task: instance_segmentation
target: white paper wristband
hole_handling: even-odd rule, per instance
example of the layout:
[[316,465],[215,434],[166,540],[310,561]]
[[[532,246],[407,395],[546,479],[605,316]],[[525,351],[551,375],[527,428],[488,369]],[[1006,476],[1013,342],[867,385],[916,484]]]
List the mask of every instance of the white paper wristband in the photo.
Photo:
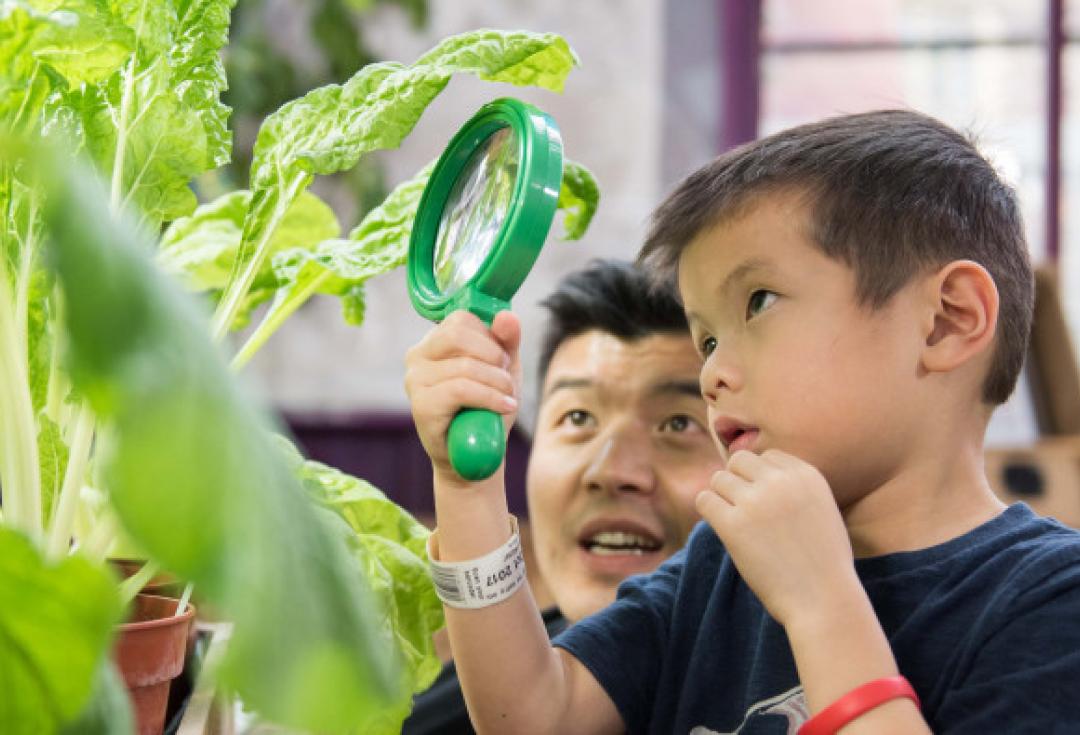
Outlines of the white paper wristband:
[[512,515],[510,519],[512,534],[510,539],[497,549],[477,559],[459,562],[443,562],[438,560],[437,531],[432,533],[427,542],[430,573],[439,597],[444,603],[452,607],[466,609],[475,609],[493,605],[513,595],[526,579],[526,571],[516,519]]

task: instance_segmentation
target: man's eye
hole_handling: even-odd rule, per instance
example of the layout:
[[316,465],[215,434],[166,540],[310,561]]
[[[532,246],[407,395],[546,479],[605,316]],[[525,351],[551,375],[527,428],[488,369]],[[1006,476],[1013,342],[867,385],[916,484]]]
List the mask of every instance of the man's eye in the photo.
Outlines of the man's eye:
[[714,337],[706,337],[699,341],[698,347],[703,357],[708,358],[716,348],[717,342]]
[[585,410],[577,409],[569,411],[562,416],[559,423],[567,423],[572,426],[580,428],[589,426],[592,420],[591,414]]
[[693,427],[696,422],[690,416],[683,414],[678,414],[670,417],[661,424],[661,431],[668,431],[677,433],[681,433],[685,432]]
[[747,306],[746,318],[749,319],[755,316],[773,304],[777,297],[776,293],[763,289],[759,289],[751,293]]

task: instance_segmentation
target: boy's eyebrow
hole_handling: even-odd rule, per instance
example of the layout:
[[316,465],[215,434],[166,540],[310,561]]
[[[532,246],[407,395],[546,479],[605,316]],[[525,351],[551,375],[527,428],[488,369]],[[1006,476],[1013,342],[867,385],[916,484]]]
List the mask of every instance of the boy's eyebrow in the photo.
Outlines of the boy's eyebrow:
[[[754,256],[742,262],[724,277],[716,291],[716,296],[723,297],[735,284],[760,271],[770,271],[775,269],[772,263],[767,259],[760,256]],[[687,310],[686,317],[691,329],[703,320],[697,312]]]
[[772,264],[768,259],[758,256],[754,256],[744,261],[731,271],[723,280],[717,293],[722,294],[726,293],[733,285],[757,271],[768,270],[772,270]]

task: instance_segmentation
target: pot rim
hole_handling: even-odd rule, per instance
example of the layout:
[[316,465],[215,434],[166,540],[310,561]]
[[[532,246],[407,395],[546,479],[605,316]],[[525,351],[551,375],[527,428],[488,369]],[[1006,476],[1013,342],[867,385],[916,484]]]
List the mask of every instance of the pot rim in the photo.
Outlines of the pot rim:
[[[188,600],[184,613],[180,615],[173,614],[166,617],[156,618],[151,620],[120,623],[117,627],[124,631],[131,631],[144,630],[175,625],[188,622],[195,616],[195,606]],[[174,602],[178,607],[180,600],[159,595],[139,593],[136,597],[153,598]]]

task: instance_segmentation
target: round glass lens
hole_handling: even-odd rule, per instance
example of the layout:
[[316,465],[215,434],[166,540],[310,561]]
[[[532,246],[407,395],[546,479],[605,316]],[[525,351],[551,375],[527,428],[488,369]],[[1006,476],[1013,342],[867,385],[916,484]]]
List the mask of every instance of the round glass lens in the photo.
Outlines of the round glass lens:
[[517,136],[512,128],[504,127],[492,134],[471,155],[454,184],[442,215],[437,236],[433,267],[437,286],[444,295],[454,293],[473,278],[488,256],[507,217],[519,169],[519,157]]

